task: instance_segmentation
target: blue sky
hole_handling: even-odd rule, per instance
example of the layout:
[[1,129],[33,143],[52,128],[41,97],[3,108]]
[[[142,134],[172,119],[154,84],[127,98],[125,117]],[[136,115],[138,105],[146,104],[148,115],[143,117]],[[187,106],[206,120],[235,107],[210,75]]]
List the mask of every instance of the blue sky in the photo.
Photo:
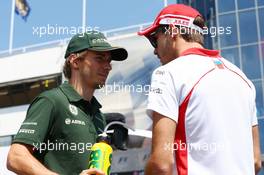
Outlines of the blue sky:
[[[37,31],[37,28],[50,26],[55,27],[74,27],[76,28],[82,26],[82,0],[46,0],[44,1],[28,0],[27,1],[31,9],[31,11],[26,23],[20,16],[15,14],[14,23],[14,31],[13,48],[22,47],[28,45],[41,43],[71,37],[71,34],[60,34],[46,35],[41,37],[32,31]],[[87,9],[86,18],[86,25],[92,28],[98,27],[100,31],[142,23],[153,21],[158,12],[164,7],[164,0],[87,0],[86,9]],[[8,50],[9,44],[11,9],[12,0],[0,0],[0,51]],[[175,0],[168,0],[168,4],[175,3]]]

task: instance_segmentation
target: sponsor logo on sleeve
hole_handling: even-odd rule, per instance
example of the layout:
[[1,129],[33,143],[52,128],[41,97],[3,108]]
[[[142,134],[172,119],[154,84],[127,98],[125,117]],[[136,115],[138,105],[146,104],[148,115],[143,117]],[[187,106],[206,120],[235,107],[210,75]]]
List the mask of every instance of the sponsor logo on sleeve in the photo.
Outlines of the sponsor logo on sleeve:
[[21,129],[20,128],[19,133],[34,134],[35,132],[35,130],[29,129]]
[[165,73],[165,71],[157,70],[155,73],[155,75],[159,75],[163,76]]
[[162,89],[160,88],[151,87],[150,92],[152,92],[158,94],[162,94]]

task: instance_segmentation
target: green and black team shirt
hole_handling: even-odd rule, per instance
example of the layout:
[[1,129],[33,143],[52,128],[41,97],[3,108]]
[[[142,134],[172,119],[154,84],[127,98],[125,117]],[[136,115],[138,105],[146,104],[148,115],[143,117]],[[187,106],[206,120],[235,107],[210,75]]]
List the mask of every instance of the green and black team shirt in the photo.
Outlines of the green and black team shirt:
[[95,142],[98,134],[102,132],[106,123],[103,115],[100,111],[101,106],[93,96],[91,102],[85,101],[73,88],[70,84],[65,83],[57,88],[45,92],[39,95],[31,104],[27,112],[26,118],[12,143],[21,143],[31,145],[34,147],[34,156],[49,169],[63,175],[71,175],[78,174],[83,170],[88,168],[90,149]]

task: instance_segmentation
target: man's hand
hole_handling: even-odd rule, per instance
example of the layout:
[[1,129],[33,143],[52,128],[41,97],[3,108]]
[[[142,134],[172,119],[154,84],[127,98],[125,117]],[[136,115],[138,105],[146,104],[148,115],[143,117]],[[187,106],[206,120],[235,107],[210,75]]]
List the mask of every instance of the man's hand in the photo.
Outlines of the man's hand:
[[83,170],[80,175],[107,175],[102,171],[94,168],[90,168],[92,169]]

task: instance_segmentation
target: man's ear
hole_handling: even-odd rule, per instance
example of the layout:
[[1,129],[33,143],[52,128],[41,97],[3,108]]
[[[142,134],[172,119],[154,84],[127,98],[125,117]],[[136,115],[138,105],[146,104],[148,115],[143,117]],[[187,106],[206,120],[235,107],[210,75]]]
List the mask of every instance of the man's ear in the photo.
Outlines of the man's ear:
[[78,58],[76,54],[72,54],[68,57],[70,58],[68,58],[72,68],[74,69],[78,69],[79,68],[78,63],[79,65],[78,60]]

